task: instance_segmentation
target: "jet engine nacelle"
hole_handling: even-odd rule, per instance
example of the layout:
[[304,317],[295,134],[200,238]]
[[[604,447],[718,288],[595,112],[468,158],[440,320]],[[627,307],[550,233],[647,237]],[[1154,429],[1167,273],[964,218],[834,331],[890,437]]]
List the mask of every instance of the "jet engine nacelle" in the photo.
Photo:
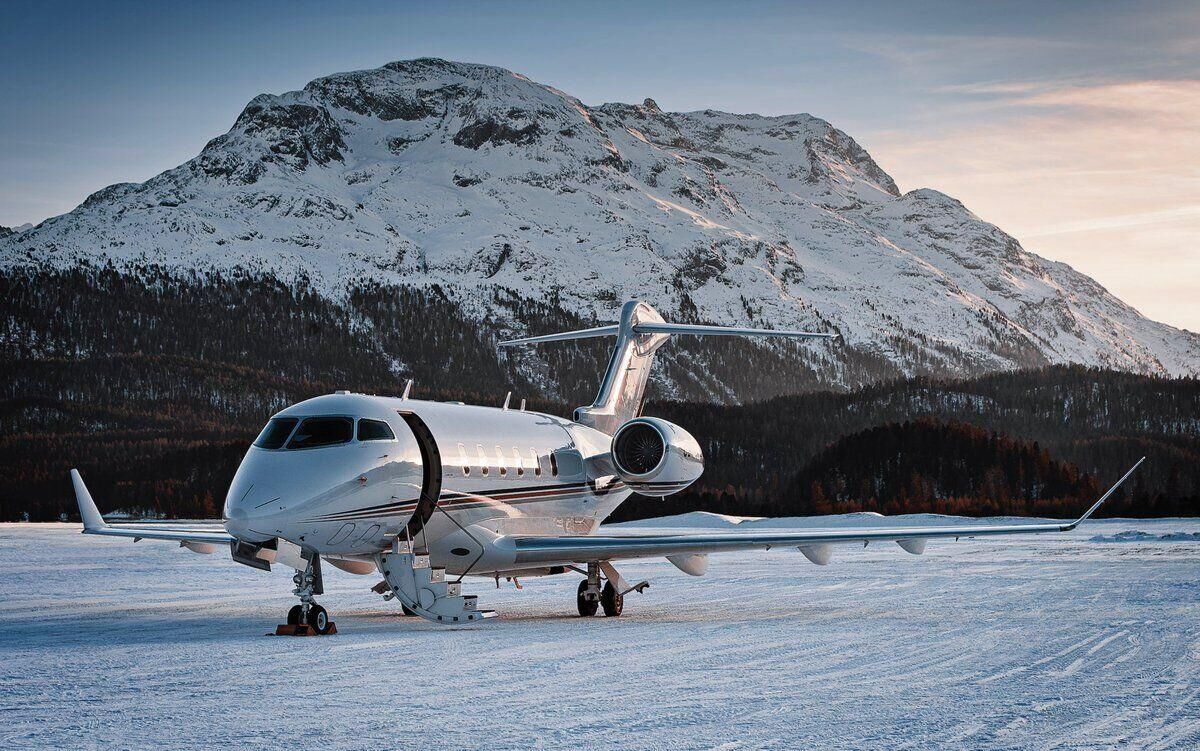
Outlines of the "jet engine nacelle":
[[615,433],[612,440],[611,456],[618,474],[630,489],[647,496],[662,497],[682,490],[698,479],[703,471],[703,456],[699,445],[692,435],[680,427],[662,419],[643,417],[627,421]]

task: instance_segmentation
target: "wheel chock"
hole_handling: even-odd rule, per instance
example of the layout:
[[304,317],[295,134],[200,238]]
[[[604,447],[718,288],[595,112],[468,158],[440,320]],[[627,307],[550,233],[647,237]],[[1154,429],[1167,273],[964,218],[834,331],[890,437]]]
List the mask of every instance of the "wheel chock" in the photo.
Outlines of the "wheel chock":
[[278,625],[275,632],[266,634],[268,636],[310,636],[333,635],[337,633],[336,624],[330,621],[328,630],[326,634],[320,634],[311,626],[307,624],[282,624]]

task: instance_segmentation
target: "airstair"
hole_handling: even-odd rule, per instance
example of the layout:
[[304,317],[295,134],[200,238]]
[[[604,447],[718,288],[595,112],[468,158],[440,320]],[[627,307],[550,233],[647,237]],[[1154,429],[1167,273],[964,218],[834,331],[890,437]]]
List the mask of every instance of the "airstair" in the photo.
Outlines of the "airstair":
[[476,622],[496,616],[495,611],[477,609],[477,595],[461,595],[461,582],[446,582],[445,569],[441,567],[431,567],[428,554],[414,553],[411,541],[397,539],[389,552],[380,553],[377,557],[378,568],[383,574],[386,585],[397,600],[414,613],[436,623],[453,624]]

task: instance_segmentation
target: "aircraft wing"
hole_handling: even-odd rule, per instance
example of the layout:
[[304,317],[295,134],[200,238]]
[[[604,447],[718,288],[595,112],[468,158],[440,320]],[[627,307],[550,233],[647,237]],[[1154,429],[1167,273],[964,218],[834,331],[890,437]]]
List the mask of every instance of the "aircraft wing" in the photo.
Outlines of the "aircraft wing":
[[84,528],[83,533],[88,534],[131,538],[135,540],[146,539],[176,541],[197,552],[212,552],[203,546],[214,545],[227,545],[234,538],[217,525],[199,526],[188,526],[156,523],[111,525],[105,522],[98,510],[78,471],[72,468],[71,476]]
[[518,564],[581,562],[710,553],[751,549],[769,549],[775,547],[797,547],[816,563],[828,562],[829,545],[843,543],[868,543],[874,541],[894,541],[911,553],[922,553],[926,541],[931,539],[973,537],[1071,531],[1088,519],[1144,461],[1145,456],[1131,468],[1079,518],[1070,522],[1034,523],[996,525],[963,525],[900,527],[826,528],[754,533],[646,534],[563,537],[510,537]]

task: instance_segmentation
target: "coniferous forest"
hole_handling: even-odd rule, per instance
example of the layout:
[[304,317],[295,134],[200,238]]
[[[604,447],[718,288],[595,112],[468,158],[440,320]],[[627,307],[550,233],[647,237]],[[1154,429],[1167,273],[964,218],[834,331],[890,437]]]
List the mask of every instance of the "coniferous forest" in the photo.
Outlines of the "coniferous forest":
[[[513,355],[496,349],[497,330],[464,318],[460,302],[438,288],[362,286],[336,304],[304,285],[257,277],[177,276],[149,266],[133,277],[104,267],[0,274],[5,325],[0,340],[4,377],[0,383],[0,520],[77,518],[67,470],[80,467],[103,510],[123,509],[172,517],[218,517],[226,488],[247,445],[271,413],[294,401],[342,388],[371,393],[398,393],[407,377],[416,379],[414,397],[498,404],[507,390],[530,399],[530,408],[561,414],[590,401],[607,357],[606,342],[585,342]],[[822,390],[820,366],[785,350],[760,350],[740,342],[723,358],[696,347],[662,359],[664,372],[713,370],[711,378],[734,384],[746,404],[726,406],[710,403],[701,377],[680,377],[672,399],[654,398],[644,411],[681,424],[696,436],[706,453],[706,474],[687,492],[661,500],[636,497],[618,509],[617,520],[703,510],[733,514],[783,516],[860,511],[1073,516],[1143,454],[1149,461],[1103,511],[1111,516],[1200,515],[1200,382],[1063,366],[953,380],[930,377],[879,382],[889,375],[867,358],[860,364],[863,387],[847,391]],[[535,333],[590,325],[560,312],[552,300],[533,301],[499,289],[492,293],[516,321]]]

